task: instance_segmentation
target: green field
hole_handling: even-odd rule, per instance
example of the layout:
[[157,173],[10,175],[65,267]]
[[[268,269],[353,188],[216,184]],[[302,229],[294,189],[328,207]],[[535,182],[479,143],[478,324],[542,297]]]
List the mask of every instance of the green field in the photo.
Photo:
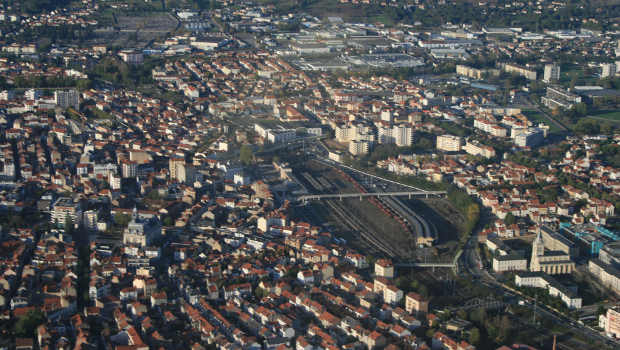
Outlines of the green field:
[[606,119],[612,121],[616,121],[620,122],[620,110],[616,110],[614,111],[605,111],[595,112],[595,113],[588,116],[588,117],[592,117],[595,119]]
[[554,123],[550,123],[543,113],[536,111],[523,111],[523,114],[531,121],[536,124],[541,123],[542,123],[549,126],[550,127],[549,131],[552,133],[557,133],[563,131],[557,127]]

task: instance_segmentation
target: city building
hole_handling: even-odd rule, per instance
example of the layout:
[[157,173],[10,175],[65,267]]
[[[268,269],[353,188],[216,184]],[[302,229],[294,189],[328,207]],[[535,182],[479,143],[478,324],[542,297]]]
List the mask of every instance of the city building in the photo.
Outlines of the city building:
[[519,287],[527,287],[547,289],[549,293],[549,295],[559,297],[566,305],[569,309],[578,309],[582,307],[582,299],[577,294],[575,289],[568,288],[560,283],[552,277],[542,273],[522,272],[518,272],[515,276],[515,284]]
[[169,176],[171,180],[175,180],[181,182],[185,182],[185,160],[183,157],[175,156],[171,156],[169,160]]
[[371,143],[367,141],[363,140],[353,140],[349,142],[349,152],[353,155],[364,155],[369,153],[371,149]]
[[375,263],[374,270],[375,268],[375,275],[378,276],[388,278],[394,278],[394,266],[392,262],[386,259],[378,259]]
[[484,118],[476,118],[474,121],[474,127],[490,134],[497,137],[507,137],[507,130],[496,123]]
[[515,64],[510,64],[506,63],[502,65],[503,70],[506,72],[520,75],[524,77],[529,80],[536,80],[537,76],[536,70],[532,70]]
[[516,254],[509,254],[507,255],[503,255],[495,256],[492,263],[494,272],[520,271],[527,271],[527,259],[520,255]]
[[156,239],[161,234],[161,228],[156,218],[145,219],[140,217],[136,208],[134,207],[130,221],[127,227],[123,232],[123,244],[128,245],[136,245],[140,247],[145,247],[152,244],[153,239]]
[[399,303],[402,299],[404,294],[402,290],[398,289],[396,286],[392,285],[388,285],[383,291],[383,297],[385,302],[389,304],[395,304]]
[[560,79],[560,66],[554,63],[552,64],[546,64],[544,68],[544,74],[543,81],[547,83],[549,83],[557,81]]
[[83,225],[86,229],[91,230],[96,230],[99,217],[99,211],[97,210],[88,210],[83,213]]
[[476,141],[470,141],[468,140],[463,148],[465,152],[471,155],[477,156],[481,156],[486,158],[490,158],[495,157],[496,153],[494,149],[490,146],[484,145]]
[[113,191],[120,190],[121,188],[121,177],[114,173],[109,173],[108,178],[108,180],[110,187]]
[[119,55],[123,61],[129,64],[137,65],[143,63],[144,58],[142,53],[130,50],[124,50],[119,53]]
[[543,237],[542,230],[539,230],[535,239],[532,245],[532,254],[530,264],[530,271],[537,272],[543,272],[550,275],[559,274],[567,274],[572,273],[575,268],[575,263],[571,260],[571,256],[563,250],[546,250],[545,243]]
[[343,153],[338,151],[331,151],[330,149],[328,156],[330,160],[337,162],[342,162],[343,160]]
[[580,96],[570,92],[566,91],[559,87],[548,86],[546,90],[546,96],[541,97],[541,102],[546,106],[550,108],[558,108],[569,109],[573,107],[574,105],[583,102]]
[[266,140],[270,143],[276,144],[288,142],[294,140],[296,137],[296,131],[292,129],[267,129],[267,135]]
[[513,138],[515,144],[520,147],[534,147],[538,146],[544,142],[545,130],[538,128],[522,128],[518,129],[513,129],[511,133],[511,137]]
[[65,223],[67,218],[70,218],[74,224],[74,225],[78,225],[82,220],[82,212],[81,207],[79,203],[75,203],[71,198],[65,197],[61,197],[56,200],[52,206],[51,215],[50,219],[52,224],[56,224],[63,227]]
[[605,78],[612,77],[616,75],[616,64],[614,63],[603,63],[605,64],[601,64],[601,78]]
[[138,167],[136,162],[132,161],[125,160],[121,162],[121,174],[123,178],[135,178],[137,175],[137,169]]
[[462,150],[463,138],[458,136],[450,135],[439,135],[436,139],[436,148],[441,151],[450,152],[459,152]]
[[604,245],[599,252],[599,259],[604,263],[616,267],[620,267],[620,242],[611,242]]
[[549,226],[544,225],[540,227],[540,232],[544,241],[544,245],[546,249],[553,251],[559,251],[570,256],[571,258],[579,255],[579,250],[575,243],[570,240],[558,232],[550,228]]
[[615,306],[607,309],[606,313],[599,316],[599,326],[605,330],[605,334],[611,337],[620,338],[620,306]]
[[405,300],[405,310],[410,313],[421,313],[425,314],[428,313],[429,302],[420,295],[416,293],[411,292],[406,295]]
[[395,144],[400,147],[407,147],[412,145],[413,141],[413,130],[410,126],[400,125],[394,125],[390,127],[382,127],[378,128],[378,144]]
[[66,108],[71,107],[75,109],[79,109],[79,94],[76,90],[58,91],[58,90],[54,92],[54,99],[56,105],[62,108]]
[[588,263],[588,268],[591,273],[604,285],[609,288],[616,293],[620,295],[620,271],[615,266],[607,264],[598,259],[590,259]]
[[483,78],[485,73],[485,71],[481,69],[478,69],[464,65],[462,65],[458,64],[457,66],[456,64],[456,71],[457,75],[460,75],[479,80]]

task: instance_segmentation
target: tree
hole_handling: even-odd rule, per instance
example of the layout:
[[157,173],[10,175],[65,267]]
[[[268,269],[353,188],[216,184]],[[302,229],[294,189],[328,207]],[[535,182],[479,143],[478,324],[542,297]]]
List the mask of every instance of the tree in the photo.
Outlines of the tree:
[[470,320],[477,323],[484,324],[487,318],[486,310],[483,308],[477,308],[470,313]]
[[259,287],[258,286],[255,290],[255,295],[257,298],[258,299],[262,299],[269,294],[268,293],[266,290],[265,290]]
[[578,133],[587,134],[591,135],[600,133],[600,124],[597,122],[593,120],[589,119],[580,119],[577,123],[573,128],[574,131]]
[[42,324],[47,320],[45,316],[40,309],[36,309],[30,311],[25,315],[19,318],[19,320],[15,323],[14,330],[15,334],[20,337],[26,337],[30,338],[34,337],[34,332],[37,327]]
[[65,218],[64,227],[65,232],[70,235],[73,233],[74,228],[74,224],[73,220],[70,215],[67,214]]
[[503,342],[507,340],[510,335],[511,329],[511,323],[507,315],[503,315],[505,316],[502,316],[499,324],[499,333],[498,338],[499,342]]
[[81,91],[87,90],[91,88],[92,86],[92,81],[88,79],[79,79],[76,84],[76,88]]
[[165,226],[173,226],[174,223],[171,217],[170,216],[166,216],[163,220],[164,227]]
[[131,220],[131,216],[127,215],[128,214],[116,213],[114,217],[114,222],[118,225],[122,227],[124,227],[128,225],[128,224]]
[[584,103],[577,103],[573,108],[578,117],[583,117],[587,115],[588,111],[587,105]]
[[254,156],[253,151],[250,145],[245,145],[245,144],[241,146],[239,158],[241,162],[245,165],[249,165],[251,162]]
[[469,337],[468,339],[470,344],[474,345],[478,345],[478,344],[480,341],[480,332],[478,328],[474,328],[470,330]]
[[429,296],[428,288],[424,285],[420,285],[419,289],[418,290],[419,294],[426,298]]
[[504,219],[504,221],[508,226],[512,225],[516,223],[516,219],[514,215],[512,213],[508,213]]

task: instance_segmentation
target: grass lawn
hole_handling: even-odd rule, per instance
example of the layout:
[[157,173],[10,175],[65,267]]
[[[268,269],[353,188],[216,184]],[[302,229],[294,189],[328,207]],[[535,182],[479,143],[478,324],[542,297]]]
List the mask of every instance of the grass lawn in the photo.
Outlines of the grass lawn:
[[620,121],[620,110],[617,110],[613,111],[598,111],[588,116],[591,117],[596,117],[596,119],[606,119],[614,121]]

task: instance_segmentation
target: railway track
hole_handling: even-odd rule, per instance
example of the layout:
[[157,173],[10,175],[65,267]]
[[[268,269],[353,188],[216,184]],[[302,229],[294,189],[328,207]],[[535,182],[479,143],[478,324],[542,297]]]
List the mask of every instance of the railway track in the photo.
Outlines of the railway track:
[[358,232],[361,237],[373,245],[377,250],[382,252],[392,258],[398,255],[393,248],[383,242],[374,236],[375,235],[365,229],[360,222],[354,219],[356,217],[351,213],[347,211],[342,205],[331,200],[325,201],[333,211],[335,215],[339,217],[339,219],[352,229]]
[[428,240],[435,241],[437,238],[436,232],[432,229],[426,220],[422,218],[409,207],[396,198],[385,197],[381,199],[385,204],[396,212],[400,214],[403,219],[406,220],[416,236],[416,241],[423,242],[418,240],[418,234],[426,241]]
[[[376,235],[368,230],[363,222],[357,219],[357,215],[339,201],[335,200],[326,200],[327,205],[332,209],[333,213],[340,221],[353,230],[358,232],[361,237],[371,247],[377,251],[383,253],[392,258],[400,256],[399,249],[394,248]],[[328,191],[336,187],[332,182],[323,176],[319,175],[317,176],[306,171],[300,174],[302,179],[310,185],[310,187],[321,193]],[[386,215],[393,218],[401,225],[403,230],[411,232],[415,238],[415,234],[407,224],[404,215],[391,208],[375,198],[369,198],[369,201]],[[329,166],[338,172],[358,190],[362,193],[368,191],[352,177],[341,170],[332,166]],[[419,230],[424,229],[420,226]]]

